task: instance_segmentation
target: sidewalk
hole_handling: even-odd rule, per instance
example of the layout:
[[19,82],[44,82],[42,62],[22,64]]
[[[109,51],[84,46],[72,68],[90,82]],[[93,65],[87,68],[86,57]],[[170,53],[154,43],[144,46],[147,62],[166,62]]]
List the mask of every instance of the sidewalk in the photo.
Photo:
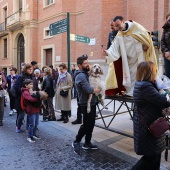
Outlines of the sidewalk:
[[[94,129],[93,135],[93,139],[96,143],[101,149],[126,161],[130,163],[135,164],[135,162],[142,157],[135,154],[134,150],[134,146],[133,139],[125,136],[96,127]],[[123,131],[127,132],[133,135],[133,125],[128,112],[121,114],[117,115],[109,127],[114,128]],[[73,131],[76,134],[78,130],[80,125],[73,125],[70,123],[76,119],[77,106],[77,102],[75,98],[72,101],[72,115],[69,121],[69,123],[65,124],[62,122],[48,122],[51,123],[54,127],[56,123],[63,128]],[[161,166],[161,170],[170,170],[170,151],[169,154],[168,161],[165,161],[164,155],[164,151],[162,155]],[[106,111],[106,113],[112,110],[113,110],[113,103],[111,103],[108,107],[108,111]],[[112,117],[109,117],[105,119],[107,125],[110,121]],[[103,123],[101,119],[95,121],[97,122],[95,123],[103,125]],[[56,111],[56,117],[60,117],[60,113]],[[119,106],[119,102],[116,102],[116,108],[120,107]],[[121,111],[126,111],[125,107],[122,107]],[[110,101],[106,100],[106,103]]]

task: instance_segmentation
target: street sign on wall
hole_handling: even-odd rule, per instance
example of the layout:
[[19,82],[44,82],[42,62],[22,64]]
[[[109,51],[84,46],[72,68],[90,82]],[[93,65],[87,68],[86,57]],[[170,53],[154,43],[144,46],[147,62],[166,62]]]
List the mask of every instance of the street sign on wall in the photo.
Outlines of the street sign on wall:
[[62,20],[61,20],[54,23],[50,24],[49,29],[50,27],[50,36],[51,36],[65,32],[67,32],[67,18]]
[[86,43],[90,43],[90,38],[85,36],[78,35],[72,34],[70,34],[70,40],[75,41]]

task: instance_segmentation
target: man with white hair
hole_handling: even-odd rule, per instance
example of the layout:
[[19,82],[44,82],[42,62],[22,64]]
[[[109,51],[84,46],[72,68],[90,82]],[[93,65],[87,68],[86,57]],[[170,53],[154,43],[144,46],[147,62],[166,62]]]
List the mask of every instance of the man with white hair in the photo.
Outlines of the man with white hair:
[[34,76],[36,77],[33,77],[33,91],[37,91],[41,90],[41,83],[42,81],[40,69],[35,69],[34,72]]

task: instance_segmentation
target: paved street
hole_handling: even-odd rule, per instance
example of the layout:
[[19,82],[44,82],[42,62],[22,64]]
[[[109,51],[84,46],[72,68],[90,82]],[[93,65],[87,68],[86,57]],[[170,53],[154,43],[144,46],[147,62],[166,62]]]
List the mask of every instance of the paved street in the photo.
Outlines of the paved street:
[[94,151],[86,151],[82,150],[80,156],[74,154],[71,144],[76,134],[56,124],[55,127],[49,124],[50,122],[46,123],[40,122],[39,127],[39,134],[42,138],[41,140],[37,140],[36,143],[29,143],[26,139],[25,126],[24,124],[22,133],[18,134],[15,131],[15,122],[16,114],[12,116],[8,116],[9,110],[8,106],[5,109],[4,126],[0,128],[0,151],[0,170],[60,170],[73,169],[77,170],[79,169],[83,170],[87,169],[90,170],[94,169],[99,170],[105,169],[110,170],[127,170],[131,169],[131,164],[119,158],[113,156],[105,152],[100,147],[100,150]]

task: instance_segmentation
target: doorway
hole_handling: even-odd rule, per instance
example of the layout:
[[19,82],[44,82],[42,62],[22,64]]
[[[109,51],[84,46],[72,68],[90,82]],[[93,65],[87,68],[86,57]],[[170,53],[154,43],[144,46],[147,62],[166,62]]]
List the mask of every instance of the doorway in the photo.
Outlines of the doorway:
[[46,65],[48,66],[52,65],[52,48],[48,49],[46,49]]

